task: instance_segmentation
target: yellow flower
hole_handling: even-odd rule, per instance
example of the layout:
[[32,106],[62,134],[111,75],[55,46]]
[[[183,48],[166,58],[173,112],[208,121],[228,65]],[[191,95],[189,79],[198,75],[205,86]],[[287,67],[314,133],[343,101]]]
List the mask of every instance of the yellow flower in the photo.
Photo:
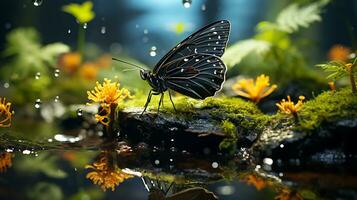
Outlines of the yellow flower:
[[114,166],[112,159],[112,157],[107,153],[103,153],[99,155],[99,159],[91,165],[86,165],[85,168],[88,169],[93,169],[93,171],[88,173],[85,177],[89,179],[95,184],[100,185],[103,191],[107,191],[105,190],[110,189],[113,191],[116,189],[114,188],[127,179],[132,178],[133,176],[124,172],[120,169]]
[[11,126],[11,122],[13,114],[11,110],[11,104],[10,102],[6,102],[6,100],[4,97],[3,100],[0,96],[0,127],[9,127]]
[[110,106],[114,106],[118,104],[123,100],[127,98],[131,98],[130,93],[127,89],[124,88],[120,89],[120,84],[118,83],[111,83],[111,80],[105,78],[103,85],[96,81],[96,85],[94,89],[95,90],[87,91],[88,99],[92,101],[100,104],[102,109],[99,112],[95,117],[97,121],[107,126],[109,125],[110,118],[109,117],[112,111]]
[[276,103],[276,104],[280,110],[281,111],[287,114],[293,114],[295,117],[297,113],[300,110],[303,105],[303,100],[306,98],[303,96],[299,96],[299,99],[297,103],[295,105],[291,100],[290,96],[287,96],[287,102],[284,98],[280,103]]
[[115,83],[115,82],[111,83],[111,80],[105,78],[103,84],[101,84],[98,82],[96,82],[96,85],[94,89],[95,90],[87,91],[88,97],[88,99],[101,104],[103,106],[113,104],[117,104],[123,100],[127,98],[131,98],[130,93],[127,89],[123,88],[124,89],[119,89],[120,85],[119,83]]
[[63,11],[68,13],[75,17],[78,22],[82,24],[90,21],[95,17],[95,13],[92,11],[93,3],[89,1],[87,1],[82,4],[78,4],[72,3],[62,7],[62,9]]
[[250,175],[246,176],[244,180],[247,184],[255,186],[257,190],[260,190],[266,187],[266,185],[267,185],[265,180],[255,175]]
[[277,85],[273,84],[275,85],[270,86],[269,78],[270,77],[263,74],[256,78],[255,83],[253,79],[243,79],[236,82],[232,87],[232,88],[237,95],[245,97],[256,103],[257,103],[263,98],[271,94],[277,87]]
[[12,160],[13,154],[11,153],[6,152],[2,152],[1,154],[0,152],[0,172],[5,172],[7,168],[8,168],[12,166]]

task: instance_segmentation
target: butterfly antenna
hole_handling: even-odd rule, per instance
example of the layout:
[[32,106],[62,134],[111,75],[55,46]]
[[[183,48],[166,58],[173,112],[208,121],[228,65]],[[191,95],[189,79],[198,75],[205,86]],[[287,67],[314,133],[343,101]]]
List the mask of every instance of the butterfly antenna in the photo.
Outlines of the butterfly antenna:
[[137,65],[127,62],[126,61],[115,58],[112,58],[112,60],[113,60],[127,64],[138,68],[142,70],[146,70],[145,69]]
[[139,70],[136,68],[127,68],[129,69],[124,69],[121,71],[126,72],[130,71]]

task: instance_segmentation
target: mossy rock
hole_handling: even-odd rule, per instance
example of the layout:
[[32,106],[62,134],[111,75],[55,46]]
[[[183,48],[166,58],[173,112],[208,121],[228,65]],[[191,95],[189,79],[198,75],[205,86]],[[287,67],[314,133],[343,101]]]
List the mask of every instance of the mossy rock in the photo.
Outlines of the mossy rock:
[[[161,109],[159,114],[151,109],[155,107],[149,107],[148,111],[141,116],[142,108],[131,106],[143,106],[145,102],[140,100],[135,100],[121,106],[118,110],[118,123],[122,134],[133,144],[141,142],[147,143],[151,146],[162,146],[165,148],[170,148],[171,140],[174,140],[177,148],[193,152],[228,152],[233,152],[232,148],[241,147],[250,147],[261,132],[268,121],[269,116],[262,113],[253,103],[245,101],[239,98],[217,97],[219,98],[208,98],[202,101],[195,100],[180,96],[173,99],[174,100],[177,111],[172,108],[171,103],[167,97],[163,104],[166,106]],[[157,99],[154,99],[151,105],[157,105]],[[144,99],[139,97],[135,98]]]

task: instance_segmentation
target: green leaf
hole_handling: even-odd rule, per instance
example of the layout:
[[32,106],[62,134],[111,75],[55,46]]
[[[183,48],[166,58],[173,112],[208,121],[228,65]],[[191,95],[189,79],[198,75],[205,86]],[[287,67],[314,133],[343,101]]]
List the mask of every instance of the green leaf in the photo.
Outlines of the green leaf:
[[276,24],[279,29],[288,33],[292,33],[297,31],[302,27],[306,28],[307,27],[312,23],[317,21],[321,21],[321,17],[320,14],[323,7],[324,6],[330,1],[328,0],[324,0],[303,6],[301,7],[297,4],[292,4],[283,10],[278,16],[276,22]]
[[230,67],[240,63],[244,57],[245,57],[250,54],[254,53],[258,55],[262,55],[270,50],[270,43],[269,43],[265,41],[253,39],[249,39],[247,40],[243,40],[236,43],[228,48],[222,58],[225,63]]

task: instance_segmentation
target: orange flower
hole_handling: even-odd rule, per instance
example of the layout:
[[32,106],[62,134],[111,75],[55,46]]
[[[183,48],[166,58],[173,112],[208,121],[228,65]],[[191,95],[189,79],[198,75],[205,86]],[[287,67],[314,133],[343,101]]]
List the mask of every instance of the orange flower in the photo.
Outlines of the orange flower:
[[81,56],[79,53],[75,52],[69,52],[71,53],[66,53],[61,55],[58,61],[59,66],[66,72],[72,74],[77,70],[81,63]]
[[290,189],[284,189],[273,199],[278,200],[303,200],[303,198],[298,192],[289,190]]
[[112,56],[108,54],[103,54],[105,55],[101,55],[95,62],[95,65],[100,68],[107,68],[111,65],[112,61]]
[[263,98],[271,94],[277,87],[277,85],[273,84],[275,85],[270,86],[269,78],[270,77],[263,74],[256,78],[255,83],[253,79],[243,79],[236,82],[232,87],[232,88],[237,95],[245,97],[256,103],[257,103]]
[[11,104],[10,102],[6,102],[6,100],[4,97],[3,100],[0,96],[0,127],[9,127],[11,126],[11,122],[13,114],[13,112],[11,110]]
[[295,116],[296,116],[298,111],[300,110],[303,105],[303,100],[306,98],[303,96],[299,96],[298,104],[297,102],[295,105],[293,101],[292,103],[290,96],[287,96],[288,101],[287,102],[284,98],[280,103],[276,103],[276,104],[280,110],[281,111],[287,114],[291,114]]
[[99,155],[99,159],[91,165],[86,165],[85,168],[88,169],[93,169],[93,171],[88,173],[85,177],[89,179],[95,184],[100,185],[103,191],[110,189],[114,191],[116,186],[123,182],[127,179],[132,178],[133,176],[124,172],[120,169],[115,166],[114,166],[112,158],[110,154],[104,152]]
[[1,154],[0,152],[0,171],[1,173],[6,171],[6,169],[12,166],[12,160],[13,154],[11,153],[6,152],[2,152]]
[[328,84],[331,91],[335,91],[336,89],[336,87],[334,81],[329,81]]
[[255,186],[257,190],[260,190],[266,187],[266,185],[267,185],[265,180],[255,175],[251,174],[251,175],[246,176],[244,181],[248,184],[251,185]]
[[328,55],[328,59],[331,60],[347,61],[351,52],[351,50],[347,47],[340,45],[335,45],[329,50]]
[[95,80],[97,76],[98,72],[98,68],[94,65],[96,64],[90,63],[86,63],[82,65],[79,72],[80,76],[87,80]]

